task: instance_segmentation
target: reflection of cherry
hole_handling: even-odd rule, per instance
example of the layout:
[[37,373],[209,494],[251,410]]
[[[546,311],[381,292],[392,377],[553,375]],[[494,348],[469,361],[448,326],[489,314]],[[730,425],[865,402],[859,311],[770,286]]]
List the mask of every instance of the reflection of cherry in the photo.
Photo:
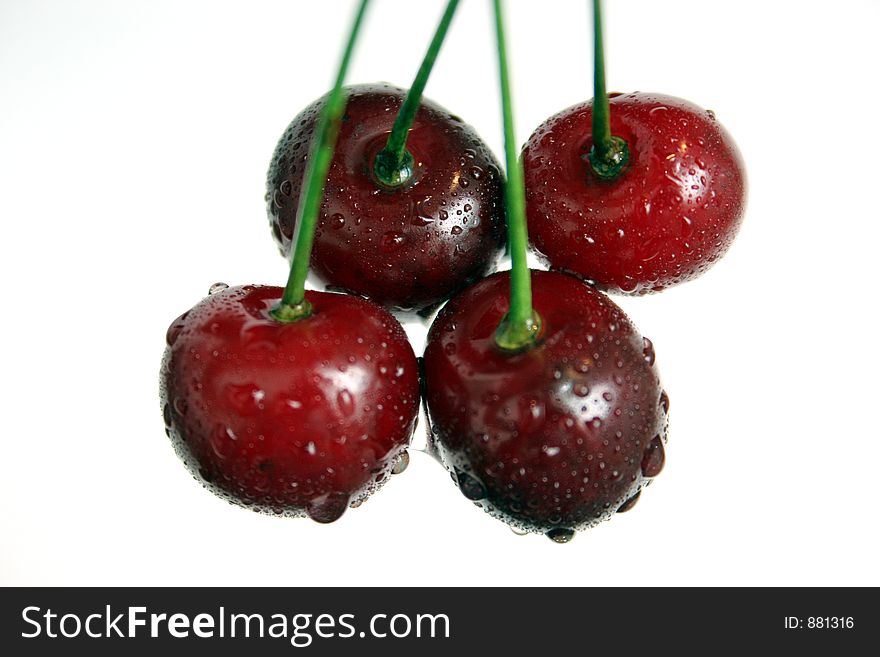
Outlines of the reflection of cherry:
[[[383,149],[406,92],[388,85],[362,85],[349,88],[348,102],[327,181],[311,259],[312,268],[327,284],[368,296],[382,304],[406,308],[420,308],[431,305],[485,274],[493,265],[503,243],[502,181],[496,160],[471,127],[428,100],[421,103],[405,145],[413,160],[412,172],[402,184],[391,187],[379,182],[374,171],[376,155]],[[285,255],[290,253],[306,156],[319,111],[324,104],[323,98],[315,102],[294,119],[279,142],[268,173],[267,202],[274,235]]]
[[502,351],[496,344],[495,331],[508,309],[510,277],[506,271],[483,280],[445,305],[431,328],[424,360],[426,396],[435,448],[467,498],[516,527],[533,532],[541,532],[560,542],[570,539],[574,533],[631,507],[641,490],[663,467],[669,399],[660,387],[652,344],[641,336],[621,310],[606,297],[575,278],[560,273],[532,271],[533,307],[543,322],[536,346],[517,354]]
[[596,282],[600,288],[613,292],[644,294],[698,277],[727,251],[740,226],[745,204],[745,179],[742,161],[733,141],[711,113],[682,100],[661,95],[635,93],[610,97],[610,132],[628,143],[629,160],[620,173],[608,181],[593,172],[588,157],[594,142],[591,135],[592,102],[574,106],[547,120],[530,138],[523,153],[527,193],[528,221],[532,242],[552,267],[570,271]]
[[312,315],[287,324],[274,320],[268,313],[283,295],[280,287],[246,286],[217,291],[176,320],[169,329],[162,371],[162,401],[166,424],[176,449],[194,474],[229,501],[263,511],[293,516],[306,515],[319,522],[335,521],[348,507],[359,504],[381,484],[404,453],[415,424],[420,390],[415,356],[399,323],[383,308],[354,296],[319,292],[306,292]]

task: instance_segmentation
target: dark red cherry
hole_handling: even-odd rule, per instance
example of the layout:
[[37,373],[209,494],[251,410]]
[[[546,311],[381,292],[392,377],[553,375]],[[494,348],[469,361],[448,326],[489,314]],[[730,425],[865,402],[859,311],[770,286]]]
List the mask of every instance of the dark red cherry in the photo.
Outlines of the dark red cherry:
[[698,277],[726,253],[739,228],[745,207],[746,189],[744,165],[734,142],[712,113],[683,100],[656,94],[635,93],[610,96],[611,133],[627,142],[630,160],[619,177],[604,181],[594,173],[586,156],[592,147],[592,101],[573,106],[548,119],[530,137],[523,152],[529,231],[532,242],[552,268],[569,271],[595,282],[600,289],[615,293],[646,294]]
[[161,376],[161,396],[166,425],[176,450],[196,477],[210,489],[234,503],[267,512],[293,516],[306,515],[322,523],[336,520],[350,505],[357,505],[382,484],[404,453],[416,422],[419,394],[418,365],[400,324],[382,307],[355,296],[307,291],[306,298],[313,306],[312,317],[290,323],[276,322],[267,313],[281,297],[281,287],[247,286],[224,289],[206,298],[170,325]]
[[662,390],[654,362],[653,347],[638,332],[620,308],[585,282],[559,272],[532,272],[533,307],[543,320],[538,346],[519,354],[502,353],[494,343],[494,332],[508,308],[509,278],[507,271],[486,278],[452,300],[441,311],[430,330],[424,360],[426,392],[433,446],[466,497],[520,530],[545,533],[555,541],[566,542],[578,531],[629,508],[649,478],[659,474],[666,435],[668,399]]
[[[406,142],[414,161],[413,174],[403,186],[389,189],[378,182],[372,170],[376,155],[384,146],[406,92],[386,84],[349,87],[348,103],[328,177],[311,260],[311,268],[327,285],[365,295],[384,305],[414,310],[435,304],[486,273],[494,265],[504,241],[502,180],[496,159],[472,128],[431,101],[423,101]],[[267,193],[268,212],[273,232],[283,254],[290,255],[300,191],[310,142],[324,98],[320,98],[298,114],[279,141],[268,174]]]

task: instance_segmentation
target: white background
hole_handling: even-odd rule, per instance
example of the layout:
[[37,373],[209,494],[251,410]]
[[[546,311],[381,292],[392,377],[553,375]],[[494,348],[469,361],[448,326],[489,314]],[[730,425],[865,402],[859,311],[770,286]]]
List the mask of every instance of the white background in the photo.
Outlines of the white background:
[[[331,84],[352,1],[1,1],[0,6],[0,210],[3,307],[0,448],[0,584],[424,585],[878,585],[879,343],[876,325],[880,185],[877,76],[880,2],[617,0],[607,3],[606,34],[609,89],[665,92],[711,108],[736,138],[749,169],[750,201],[743,229],[729,255],[702,279],[649,298],[617,300],[654,344],[672,405],[667,467],[636,508],[560,547],[541,536],[518,537],[466,501],[439,465],[415,450],[409,470],[332,526],[266,517],[228,505],[201,489],[179,463],[163,432],[156,382],[167,324],[204,295],[212,282],[283,284],[287,270],[270,237],[263,204],[265,173],[275,142],[290,119]],[[519,141],[548,116],[591,95],[591,25],[585,0],[508,1],[508,21]],[[500,157],[501,129],[489,1],[464,1],[426,93],[474,125]],[[348,80],[409,85],[442,9],[443,1],[377,0],[372,7]],[[425,328],[408,325],[417,353],[423,346]]]

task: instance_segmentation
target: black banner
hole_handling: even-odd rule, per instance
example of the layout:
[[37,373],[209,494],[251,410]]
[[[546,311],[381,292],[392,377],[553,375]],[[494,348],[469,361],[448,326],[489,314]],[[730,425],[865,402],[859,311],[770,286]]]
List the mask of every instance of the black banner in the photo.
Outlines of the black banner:
[[448,655],[450,650],[489,650],[491,654],[545,654],[562,650],[586,654],[609,648],[622,655],[656,648],[711,654],[717,649],[766,650],[770,648],[844,651],[874,644],[880,632],[880,614],[871,589],[690,589],[404,588],[365,589],[321,588],[229,589],[9,588],[0,590],[0,647],[7,654],[63,655],[79,649],[95,656],[129,654],[193,655],[193,650],[210,650],[212,655],[288,655],[292,654],[333,655],[379,650],[386,654]]

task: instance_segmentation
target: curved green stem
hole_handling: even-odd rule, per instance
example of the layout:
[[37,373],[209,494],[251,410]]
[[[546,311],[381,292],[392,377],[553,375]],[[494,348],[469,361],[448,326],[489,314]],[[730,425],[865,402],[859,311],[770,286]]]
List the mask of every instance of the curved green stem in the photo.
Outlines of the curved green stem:
[[447,6],[414,81],[401,106],[385,146],[378,154],[374,162],[374,174],[380,183],[391,188],[403,185],[413,175],[414,159],[406,148],[407,138],[419,107],[425,87],[460,0],[449,0]]
[[305,298],[305,282],[307,277],[315,230],[319,214],[323,191],[346,103],[346,95],[343,88],[343,83],[358,34],[360,30],[369,0],[361,0],[350,30],[349,36],[333,87],[327,98],[318,121],[304,177],[304,189],[299,206],[294,237],[294,247],[289,277],[281,300],[269,313],[279,322],[290,322],[310,316],[312,307]]
[[612,179],[619,175],[626,165],[629,158],[628,144],[621,137],[612,136],[610,126],[610,112],[605,80],[604,50],[601,11],[601,0],[593,0],[594,30],[594,92],[592,122],[592,131],[593,145],[587,157],[594,172],[603,179]]
[[510,288],[510,308],[495,333],[495,343],[504,351],[519,352],[532,346],[540,329],[540,318],[532,307],[531,280],[527,260],[527,229],[525,207],[525,191],[521,163],[518,158],[518,150],[516,145],[508,70],[504,22],[501,0],[494,0],[496,31],[504,130],[507,177],[505,188],[508,243],[512,261]]

